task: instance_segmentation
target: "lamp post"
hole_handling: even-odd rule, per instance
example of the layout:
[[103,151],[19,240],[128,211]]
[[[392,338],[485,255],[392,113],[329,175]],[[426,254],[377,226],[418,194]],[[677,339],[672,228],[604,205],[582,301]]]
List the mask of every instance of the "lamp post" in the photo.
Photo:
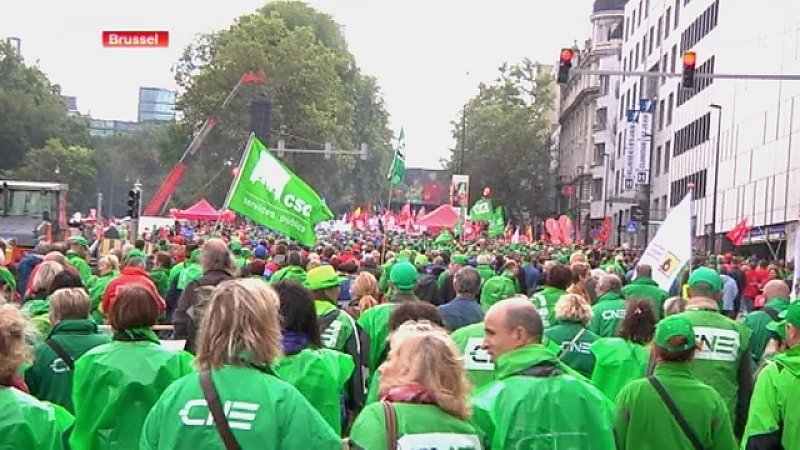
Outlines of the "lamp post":
[[716,233],[717,207],[718,193],[718,187],[720,167],[721,135],[722,113],[722,106],[717,104],[710,104],[710,108],[717,110],[718,119],[717,124],[717,132],[715,154],[715,163],[714,178],[712,198],[711,240],[711,247],[710,251],[716,251],[716,242],[717,244]]

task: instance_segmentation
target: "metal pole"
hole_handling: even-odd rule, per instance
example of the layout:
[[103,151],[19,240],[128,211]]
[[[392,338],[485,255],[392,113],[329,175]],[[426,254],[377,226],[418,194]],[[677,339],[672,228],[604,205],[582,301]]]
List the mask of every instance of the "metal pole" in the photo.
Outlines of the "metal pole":
[[604,152],[604,160],[605,170],[603,190],[603,220],[607,216],[608,204],[608,181],[610,165],[609,164],[609,154]]
[[462,110],[461,133],[461,140],[459,160],[458,169],[458,174],[463,174],[464,159],[465,155],[466,137],[466,103],[465,103]]
[[[696,73],[694,78],[701,79],[730,79],[780,81],[800,81],[800,74],[720,74]],[[607,70],[572,69],[569,74],[588,75],[630,76],[633,77],[664,77],[673,78],[682,77],[682,73],[660,72],[641,71]]]
[[98,222],[102,220],[102,212],[103,198],[103,194],[102,192],[98,192],[97,196],[96,215],[96,221]]
[[717,130],[717,137],[715,153],[715,165],[712,201],[711,238],[711,251],[716,252],[716,242],[717,244],[716,233],[717,205],[718,195],[718,187],[720,167],[721,134],[722,114],[722,109],[721,105],[711,104],[710,107],[717,110],[718,115]]

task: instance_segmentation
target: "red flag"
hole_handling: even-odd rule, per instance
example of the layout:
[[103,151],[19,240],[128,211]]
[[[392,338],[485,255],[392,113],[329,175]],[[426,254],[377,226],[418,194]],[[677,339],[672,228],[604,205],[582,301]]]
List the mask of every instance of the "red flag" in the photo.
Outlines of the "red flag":
[[256,74],[243,74],[240,80],[240,83],[245,84],[249,84],[266,83],[266,78],[263,72]]
[[742,245],[743,240],[750,230],[750,226],[748,224],[748,218],[746,217],[725,235],[732,242],[734,246],[738,246]]

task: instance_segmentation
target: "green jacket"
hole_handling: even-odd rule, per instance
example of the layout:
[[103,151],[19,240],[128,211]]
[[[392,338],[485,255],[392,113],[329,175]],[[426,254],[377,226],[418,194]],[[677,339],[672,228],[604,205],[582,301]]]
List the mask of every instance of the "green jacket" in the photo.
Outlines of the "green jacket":
[[158,268],[149,272],[148,274],[154,283],[158,291],[162,298],[166,298],[169,287],[169,271],[165,268]]
[[476,268],[481,277],[481,284],[485,283],[489,279],[496,275],[495,271],[490,265],[477,265]]
[[105,315],[100,310],[103,296],[110,282],[119,275],[119,271],[111,271],[104,275],[98,276],[94,281],[89,289],[89,294],[92,304],[91,316],[97,324],[105,324]]
[[[768,313],[762,309],[750,313],[745,316],[742,323],[748,327],[752,333],[750,341],[750,348],[753,361],[757,364],[760,362],[772,333],[766,327],[772,320]],[[786,299],[780,299],[776,298],[768,301],[763,307],[773,310],[776,314],[781,312],[788,308],[790,302]]]
[[176,279],[178,279],[186,264],[186,262],[181,262],[172,266],[170,270],[168,279],[169,281],[169,285],[172,286],[175,282]]
[[70,441],[71,448],[85,450],[138,448],[144,422],[149,412],[169,385],[183,376],[193,372],[192,355],[186,352],[169,350],[159,344],[154,334],[150,332],[150,339],[129,341],[114,341],[91,349],[76,362],[73,389],[73,400],[76,420]]
[[557,359],[556,355],[540,344],[532,344],[502,355],[496,361],[496,380],[485,385],[472,395],[473,412],[472,421],[482,433],[483,441],[487,449],[516,449],[539,450],[561,448],[593,450],[609,450],[615,448],[613,429],[613,404],[579,374]]
[[482,347],[485,335],[484,322],[479,322],[460,328],[452,333],[451,337],[462,356],[467,376],[474,390],[494,380],[495,380],[495,365],[491,361],[489,354]]
[[625,299],[635,298],[640,299],[646,299],[650,301],[659,318],[663,317],[663,305],[669,297],[669,293],[660,288],[658,284],[650,277],[638,277],[629,284],[623,287],[622,294]]
[[698,309],[688,309],[683,313],[693,324],[697,340],[701,343],[701,347],[690,364],[693,376],[716,389],[720,393],[725,401],[731,416],[731,421],[736,428],[736,416],[739,411],[738,399],[739,387],[738,374],[740,364],[751,364],[750,360],[744,360],[745,354],[749,353],[749,341],[751,333],[749,328],[723,315],[718,311]]
[[62,431],[59,427],[54,407],[14,388],[0,387],[0,440],[0,448],[7,449],[46,450],[60,450],[64,448],[62,440]]
[[595,357],[595,364],[591,380],[593,385],[607,396],[613,402],[623,387],[631,381],[645,376],[650,358],[649,348],[618,337],[597,339],[589,349]]
[[389,279],[390,273],[395,263],[396,262],[389,262],[384,264],[381,268],[381,275],[379,281],[379,288],[380,292],[384,293],[388,293],[389,289]]
[[607,292],[596,299],[595,303],[592,307],[593,316],[589,325],[589,329],[601,337],[612,337],[617,336],[617,331],[625,316],[626,306],[626,302],[619,292]]
[[388,344],[387,340],[389,333],[388,327],[390,315],[399,305],[398,303],[390,302],[370,308],[363,312],[358,319],[358,323],[369,338],[369,362],[368,366],[370,373],[376,370],[382,361],[383,354]]
[[[556,325],[546,330],[544,334],[547,338],[558,346],[559,352],[560,360],[580,373],[587,378],[591,378],[595,363],[595,357],[590,350],[591,344],[600,338],[590,330],[586,329],[580,321],[568,320],[559,320]],[[581,330],[585,331],[576,339]]]
[[294,281],[303,284],[306,278],[306,271],[302,267],[296,266],[287,266],[274,273],[269,281],[272,283],[276,283],[280,281]]
[[85,258],[85,257],[78,253],[69,250],[66,254],[68,261],[68,263],[72,266],[78,271],[79,275],[85,286],[89,286],[91,283],[93,275],[92,270]]
[[29,317],[37,333],[37,342],[42,342],[50,332],[49,310],[50,306],[49,297],[43,300],[31,300],[27,302],[22,306],[21,311]]
[[743,440],[743,448],[764,449],[774,448],[795,449],[800,448],[800,404],[796,401],[797,393],[800,388],[800,346],[796,346],[786,351],[775,355],[772,363],[767,364],[758,376],[753,393]]
[[[615,428],[619,450],[676,450],[693,449],[692,444],[675,420],[671,413],[647,378],[633,381],[624,387],[616,400],[617,410]],[[723,399],[715,390],[694,377],[686,363],[661,363],[656,366],[654,375],[674,402],[689,426],[701,442],[704,449],[715,450],[729,450],[737,448],[728,412]]]
[[[449,449],[478,450],[482,448],[479,435],[474,426],[467,421],[451,415],[434,405],[392,402],[396,415],[398,449]],[[351,430],[350,438],[362,448],[372,450],[387,450],[387,438],[385,414],[382,403],[374,403],[367,406],[358,416]]]
[[491,306],[499,301],[513,297],[517,293],[517,289],[515,285],[515,279],[510,273],[506,272],[500,275],[495,275],[485,280],[484,278],[480,294],[480,304],[485,314]]
[[197,262],[191,262],[183,267],[178,278],[177,288],[180,290],[184,290],[189,283],[202,277],[203,273],[202,266]]
[[[222,405],[230,405],[229,423],[236,439],[242,449],[261,449],[292,450],[296,449],[337,450],[341,448],[341,439],[298,390],[276,376],[267,368],[225,366],[212,371],[212,379]],[[208,420],[210,414],[200,384],[199,375],[191,374],[180,379],[167,388],[147,416],[141,435],[141,442],[137,448],[141,450],[225,450],[224,445],[213,423]]]
[[[73,373],[62,359],[47,343],[41,343],[34,348],[34,363],[25,372],[25,380],[31,394],[40,399],[48,401],[62,406],[71,413],[74,413],[72,398]],[[91,319],[84,320],[69,320],[60,322],[53,328],[48,337],[58,344],[74,361],[92,348],[110,342],[109,337],[99,332],[97,324]]]
[[537,309],[542,320],[544,328],[548,328],[556,324],[555,306],[560,297],[567,294],[567,291],[547,286],[541,291],[533,294],[530,298],[534,305]]
[[321,349],[307,348],[296,354],[284,356],[275,363],[274,370],[279,377],[296,388],[320,414],[325,420],[337,433],[341,434],[341,417],[342,412],[341,397],[347,381],[351,376],[355,368],[352,357],[343,353],[325,348]]

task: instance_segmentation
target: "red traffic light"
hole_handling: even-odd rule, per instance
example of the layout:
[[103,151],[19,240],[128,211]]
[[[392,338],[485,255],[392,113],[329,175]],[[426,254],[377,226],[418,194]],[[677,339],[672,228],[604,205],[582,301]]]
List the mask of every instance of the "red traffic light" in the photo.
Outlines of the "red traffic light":
[[683,63],[684,67],[694,67],[696,64],[696,52],[690,51],[688,51],[684,53],[683,58]]
[[560,59],[562,63],[567,63],[571,62],[574,53],[572,49],[568,48],[564,48],[563,50],[562,48],[560,55]]

